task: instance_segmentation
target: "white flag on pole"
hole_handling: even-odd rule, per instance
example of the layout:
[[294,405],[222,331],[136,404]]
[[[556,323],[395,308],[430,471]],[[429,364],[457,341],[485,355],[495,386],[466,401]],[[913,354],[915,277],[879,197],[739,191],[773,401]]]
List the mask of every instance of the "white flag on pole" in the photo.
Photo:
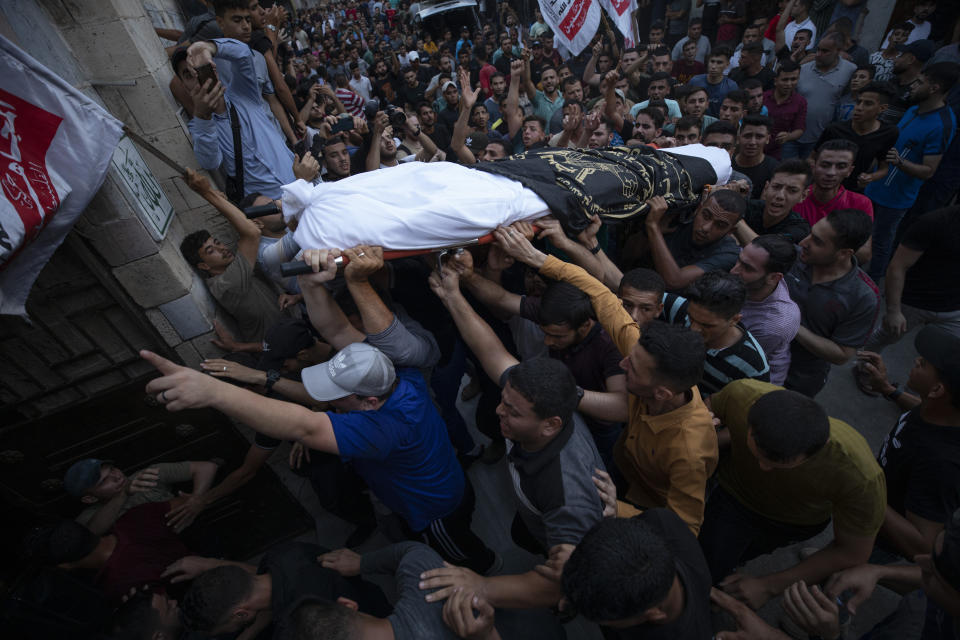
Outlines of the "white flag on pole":
[[565,48],[571,51],[573,55],[579,54],[590,42],[596,33],[600,23],[601,15],[601,9],[598,0],[538,0],[543,18]]
[[633,16],[634,12],[637,8],[637,4],[636,0],[600,0],[600,4],[606,11],[609,18],[616,26],[624,37],[626,49],[635,46],[633,26]]
[[27,296],[37,276],[102,184],[114,150],[122,135],[122,124],[97,104],[0,35],[0,314],[24,315]]

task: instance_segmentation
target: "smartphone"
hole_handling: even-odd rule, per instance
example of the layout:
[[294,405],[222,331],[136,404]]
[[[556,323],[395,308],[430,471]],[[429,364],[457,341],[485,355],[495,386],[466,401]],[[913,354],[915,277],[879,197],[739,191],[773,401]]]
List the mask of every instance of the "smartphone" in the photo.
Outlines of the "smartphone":
[[217,80],[212,64],[206,64],[196,68],[197,79],[200,87],[203,87],[208,79],[212,79],[211,87],[216,84]]
[[354,129],[354,123],[352,118],[339,118],[336,124],[331,127],[331,134],[340,133],[350,131]]

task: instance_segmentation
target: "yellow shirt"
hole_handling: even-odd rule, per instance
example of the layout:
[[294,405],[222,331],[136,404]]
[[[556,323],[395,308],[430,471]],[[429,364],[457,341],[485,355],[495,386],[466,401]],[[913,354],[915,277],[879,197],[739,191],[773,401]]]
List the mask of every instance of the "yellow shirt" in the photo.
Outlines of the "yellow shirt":
[[762,395],[781,388],[772,384],[743,378],[730,383],[711,397],[711,408],[731,435],[731,453],[719,470],[719,480],[724,489],[748,508],[772,520],[801,526],[821,524],[833,517],[834,529],[858,536],[875,536],[883,521],[886,504],[885,477],[865,439],[854,428],[842,421],[830,417],[830,438],[823,448],[796,468],[763,471],[746,443],[748,428],[747,416],[750,409]]
[[[696,535],[702,523],[706,482],[717,466],[718,444],[711,417],[697,389],[690,389],[691,401],[672,411],[655,416],[647,414],[645,405],[634,395],[629,396],[629,420],[614,449],[614,460],[629,484],[626,496],[631,502],[644,507],[668,507],[684,520]],[[596,315],[623,355],[627,355],[640,338],[640,329],[623,308],[618,298],[604,285],[579,267],[549,256],[539,271],[545,276],[573,284],[590,296]]]

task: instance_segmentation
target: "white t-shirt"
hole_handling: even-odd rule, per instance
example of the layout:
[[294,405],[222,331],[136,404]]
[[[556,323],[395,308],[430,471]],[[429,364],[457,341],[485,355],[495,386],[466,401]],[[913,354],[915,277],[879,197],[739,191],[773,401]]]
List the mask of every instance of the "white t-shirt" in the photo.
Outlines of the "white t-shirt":
[[805,21],[798,23],[794,21],[787,24],[784,30],[785,44],[787,48],[791,47],[796,32],[802,29],[808,29],[812,31],[810,42],[806,49],[810,50],[815,47],[817,40],[817,30],[812,20],[808,17]]

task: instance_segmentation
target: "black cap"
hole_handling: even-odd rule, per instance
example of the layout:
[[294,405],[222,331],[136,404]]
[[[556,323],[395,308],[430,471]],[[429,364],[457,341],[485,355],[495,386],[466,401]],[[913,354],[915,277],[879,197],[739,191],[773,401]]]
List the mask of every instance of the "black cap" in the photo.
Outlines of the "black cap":
[[937,371],[941,380],[948,388],[952,394],[960,393],[960,338],[941,327],[936,325],[926,325],[918,333],[915,339],[915,346],[920,355],[930,363]]
[[933,42],[929,40],[917,40],[908,44],[895,45],[895,49],[902,53],[908,53],[913,55],[922,62],[927,62],[935,54],[935,46]]
[[267,330],[264,336],[264,350],[257,364],[265,370],[281,369],[285,360],[295,358],[300,351],[313,346],[316,342],[309,325],[302,320],[290,318],[276,323]]

